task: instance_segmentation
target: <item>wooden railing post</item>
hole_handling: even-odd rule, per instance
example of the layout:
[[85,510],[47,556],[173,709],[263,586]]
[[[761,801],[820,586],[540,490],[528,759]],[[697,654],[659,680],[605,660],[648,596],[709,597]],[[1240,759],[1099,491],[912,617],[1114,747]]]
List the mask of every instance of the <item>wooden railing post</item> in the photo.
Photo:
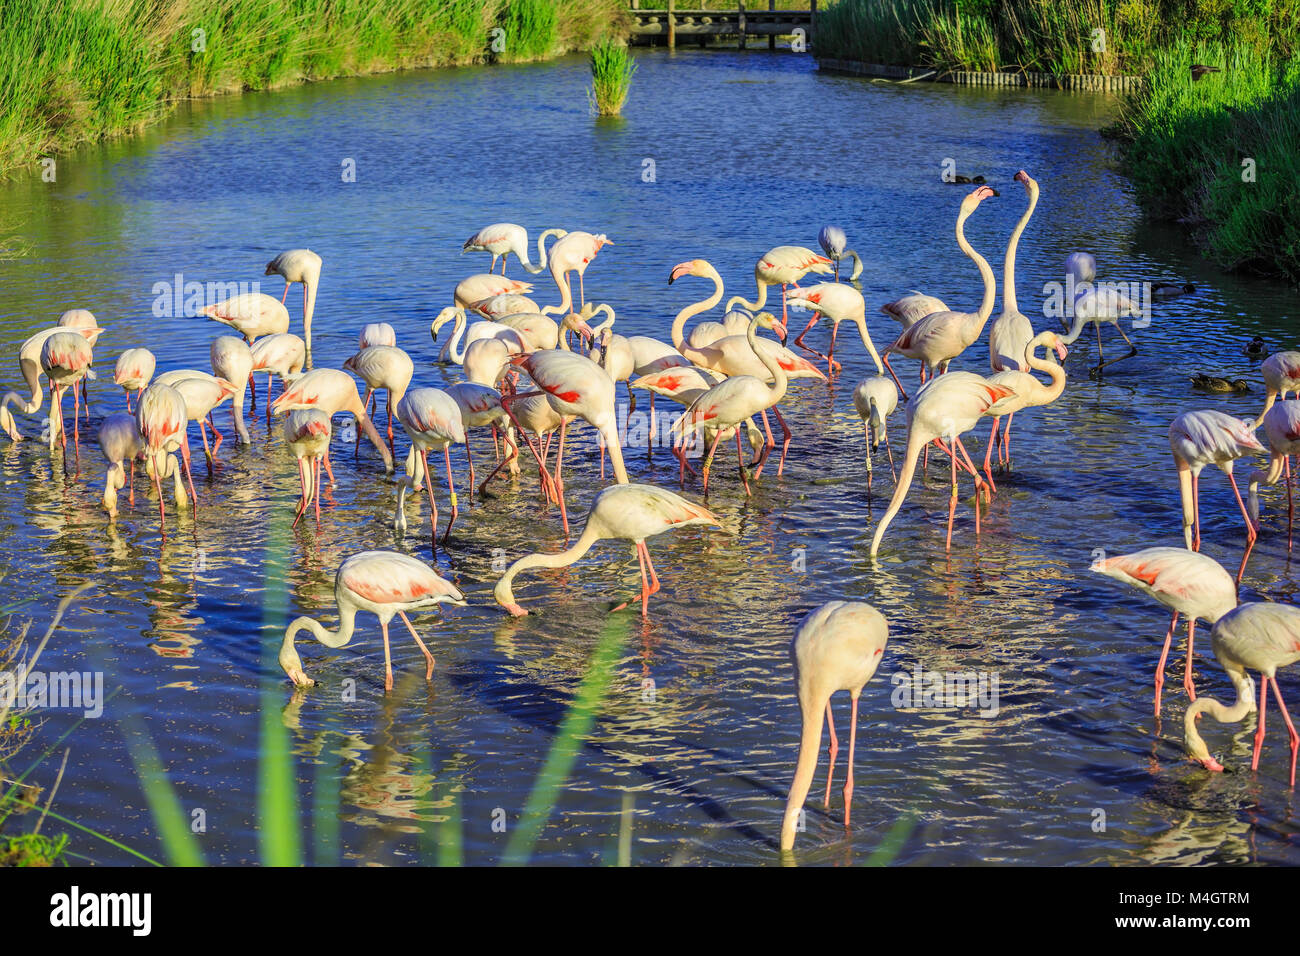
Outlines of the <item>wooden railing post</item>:
[[[775,33],[770,33],[768,39],[768,47],[770,51],[776,50],[776,42],[777,38]],[[769,0],[768,8],[769,12],[774,12],[776,9],[776,0]]]
[[670,50],[675,50],[675,0],[667,0],[667,45]]
[[746,24],[744,0],[738,0],[738,25],[739,33],[738,50],[746,50]]
[[810,0],[810,15],[809,34],[807,40],[808,47],[811,51],[815,42],[816,23],[817,15],[817,0]]

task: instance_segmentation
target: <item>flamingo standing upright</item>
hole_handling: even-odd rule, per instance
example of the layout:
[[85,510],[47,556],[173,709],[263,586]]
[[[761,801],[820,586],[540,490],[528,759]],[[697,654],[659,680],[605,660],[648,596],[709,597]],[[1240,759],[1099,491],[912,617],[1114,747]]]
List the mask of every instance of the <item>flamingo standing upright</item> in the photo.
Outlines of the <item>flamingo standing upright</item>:
[[882,441],[886,447],[892,474],[896,475],[887,433],[887,419],[896,410],[898,402],[898,391],[891,379],[882,374],[862,380],[855,389],[853,396],[855,409],[862,420],[868,447],[866,461],[868,482],[867,487],[870,495],[873,467],[873,457]]
[[388,447],[367,415],[354,380],[347,373],[340,370],[324,368],[311,371],[289,384],[271,405],[271,412],[278,416],[299,408],[319,408],[332,417],[343,411],[353,415],[361,429],[379,452],[384,464],[386,473],[391,474],[393,470],[393,457]]
[[1290,744],[1290,787],[1295,787],[1297,752],[1300,747],[1300,738],[1286,708],[1276,678],[1276,670],[1300,660],[1300,609],[1280,603],[1246,603],[1221,616],[1213,627],[1211,638],[1214,654],[1227,671],[1237,691],[1237,700],[1230,709],[1212,698],[1202,697],[1189,706],[1184,717],[1184,744],[1190,757],[1212,771],[1223,771],[1223,766],[1211,756],[1196,727],[1196,720],[1205,712],[1221,723],[1237,723],[1257,707],[1249,670],[1260,671],[1257,727],[1253,745],[1252,770],[1257,770],[1265,732],[1267,685],[1271,684],[1288,729]]
[[[260,339],[251,346],[252,372],[264,372],[268,375],[266,396],[267,420],[269,425],[271,413],[271,388],[273,378],[278,375],[284,387],[301,377],[306,360],[306,349],[304,341],[294,333],[283,332],[270,335]],[[255,387],[252,391],[252,410],[256,408],[256,392]]]
[[303,286],[303,308],[304,338],[306,350],[310,353],[312,345],[311,331],[315,302],[322,265],[322,257],[308,249],[301,248],[288,250],[277,255],[266,266],[264,275],[278,274],[286,280],[280,304],[285,302],[291,283],[300,282]]
[[317,525],[320,521],[319,488],[321,463],[328,453],[332,433],[330,417],[321,409],[297,409],[286,415],[283,427],[283,437],[289,449],[296,457],[302,494],[295,512],[293,528],[314,500]]
[[74,450],[79,468],[79,433],[80,399],[75,387],[90,371],[93,360],[93,352],[90,344],[84,336],[72,331],[59,331],[45,339],[40,355],[41,368],[50,382],[51,394],[51,418],[49,440],[49,447],[52,452],[57,439],[66,447],[66,437],[61,403],[64,392],[71,386],[74,396]]
[[1184,614],[1187,620],[1187,651],[1184,675],[1184,687],[1191,701],[1196,699],[1192,670],[1195,629],[1197,619],[1205,619],[1211,626],[1237,605],[1236,585],[1230,574],[1216,561],[1200,553],[1181,548],[1153,547],[1129,554],[1100,558],[1091,565],[1091,570],[1135,587],[1152,597],[1173,612],[1155,675],[1154,710],[1159,717],[1166,664],[1179,615]]
[[566,314],[572,311],[571,285],[567,273],[577,271],[580,283],[579,309],[585,304],[585,289],[583,283],[586,269],[605,245],[615,244],[604,235],[581,231],[574,231],[557,240],[551,249],[549,270],[561,297],[559,306],[546,306],[540,310],[542,314]]
[[756,301],[751,303],[738,295],[729,298],[726,308],[728,312],[738,304],[752,312],[760,311],[766,302],[768,286],[780,284],[782,292],[782,326],[788,326],[786,303],[787,286],[792,285],[799,289],[798,281],[810,272],[825,275],[833,274],[831,259],[817,254],[806,247],[783,245],[771,249],[758,259],[754,271],[758,294]]
[[430,508],[432,545],[436,555],[438,513],[433,491],[434,472],[429,469],[427,454],[429,450],[442,451],[445,459],[451,511],[448,525],[443,537],[445,547],[458,514],[458,505],[450,458],[450,445],[456,443],[465,444],[466,438],[458,404],[441,389],[423,387],[409,390],[396,406],[397,416],[412,442],[406,465],[406,478],[400,483],[394,522],[396,528],[403,531],[406,526],[404,507],[407,491],[418,492],[424,482],[427,486]]
[[[830,377],[841,365],[833,359],[839,324],[846,321],[851,322],[857,326],[862,341],[874,363],[878,374],[884,374],[881,361],[868,330],[865,318],[865,301],[861,293],[852,287],[838,283],[822,283],[803,289],[800,294],[787,300],[787,305],[793,308],[805,308],[813,310],[813,315],[805,329],[794,339],[794,344],[801,347],[827,361],[827,373]],[[832,333],[828,352],[823,354],[803,344],[802,339],[823,314],[832,321]]]
[[[1053,349],[1063,362],[1068,352],[1054,332],[1047,330],[1032,339],[1026,346],[1023,365],[1034,371],[1047,373],[1052,383],[1046,386],[1034,375],[1026,371],[1010,369],[989,376],[988,381],[1009,386],[1016,393],[991,407],[986,413],[993,421],[984,464],[984,471],[990,486],[995,488],[990,469],[990,458],[996,444],[999,450],[999,463],[1010,467],[1010,432],[1014,414],[1022,409],[1043,406],[1056,401],[1065,390],[1066,374],[1062,366],[1048,360],[1038,360],[1036,353],[1038,348]],[[999,442],[999,423],[1004,414],[1007,418],[1007,423]]]
[[350,556],[339,566],[335,581],[335,600],[340,620],[338,628],[332,632],[309,616],[299,616],[287,627],[279,655],[279,663],[294,684],[301,687],[312,686],[316,682],[306,675],[295,645],[295,637],[300,631],[309,630],[325,647],[338,648],[346,646],[354,636],[356,615],[360,610],[377,614],[383,633],[385,658],[385,691],[392,691],[393,683],[388,625],[394,615],[400,616],[426,659],[426,681],[431,679],[436,661],[409,621],[406,612],[425,609],[441,603],[464,606],[466,602],[461,591],[422,562],[410,556],[390,551],[366,551]]
[[1258,528],[1259,522],[1258,486],[1262,482],[1269,485],[1277,484],[1285,472],[1288,503],[1288,554],[1293,550],[1294,495],[1290,456],[1300,453],[1300,400],[1285,400],[1280,403],[1273,404],[1261,418],[1271,453],[1268,470],[1252,470],[1249,480],[1248,501],[1248,513]]
[[387,437],[390,450],[394,450],[394,436],[392,422],[394,405],[400,402],[409,386],[414,373],[414,363],[406,352],[395,346],[380,345],[364,348],[345,360],[343,367],[359,376],[367,384],[367,392],[362,401],[363,407],[368,404],[372,395],[382,388],[388,391],[386,406],[388,422]]
[[514,254],[523,268],[530,274],[538,274],[547,267],[546,239],[553,236],[561,238],[567,234],[566,230],[558,228],[547,229],[538,236],[537,243],[538,263],[534,264],[529,261],[528,241],[527,232],[524,227],[511,223],[495,223],[481,229],[464,242],[462,251],[486,251],[492,256],[489,272],[494,271],[497,259],[501,259],[502,266],[501,275],[505,275],[506,264],[510,254]]
[[[102,421],[98,430],[98,439],[101,450],[109,465],[106,474],[102,503],[111,520],[117,517],[117,492],[125,486],[129,489],[130,503],[134,504],[133,478],[135,461],[146,449],[133,415],[119,412],[109,415]],[[124,462],[130,462],[130,481]]]
[[[707,424],[720,429],[738,427],[752,416],[776,405],[785,395],[788,385],[787,374],[778,362],[758,352],[756,333],[761,315],[754,315],[746,334],[749,343],[773,380],[770,385],[762,378],[746,375],[729,377],[700,395],[674,424],[672,430],[685,437]],[[716,448],[723,432],[719,430],[706,454],[702,468],[703,494],[707,497],[709,474]],[[735,434],[739,468],[747,496],[751,495],[739,430]],[[771,449],[765,446],[758,465],[764,462]]]
[[115,383],[123,388],[126,397],[128,413],[131,409],[131,394],[134,390],[138,394],[148,386],[156,367],[156,360],[152,352],[145,348],[130,348],[120,354],[115,365],[114,376]]
[[[1120,291],[1113,283],[1094,284],[1096,269],[1095,259],[1088,253],[1074,253],[1067,257],[1065,268],[1070,285],[1074,290],[1074,297],[1070,303],[1073,318],[1063,342],[1072,346],[1090,321],[1095,327],[1098,349],[1098,364],[1090,369],[1089,377],[1096,380],[1106,367],[1136,354],[1136,347],[1121,327],[1120,318],[1141,315],[1140,307]],[[1113,325],[1129,347],[1129,353],[1111,361],[1105,361],[1101,337],[1101,325],[1107,323]]]
[[990,327],[989,340],[990,365],[993,372],[1017,370],[1025,372],[1031,371],[1026,362],[1026,350],[1034,336],[1032,324],[1018,309],[1015,285],[1015,263],[1019,240],[1035,210],[1039,195],[1039,185],[1021,169],[1014,178],[1024,185],[1029,198],[1028,204],[1011,235],[1005,252],[1003,286],[1003,311]]
[[1253,433],[1252,424],[1213,410],[1184,412],[1172,421],[1169,431],[1169,441],[1177,467],[1182,505],[1184,538],[1188,549],[1200,551],[1199,502],[1199,474],[1206,465],[1215,465],[1227,475],[1231,483],[1247,529],[1248,544],[1239,575],[1239,580],[1257,536],[1257,529],[1249,514],[1233,475],[1233,465],[1236,459],[1265,450]]
[[[197,509],[197,496],[193,488],[188,439],[186,429],[188,418],[186,403],[180,392],[168,385],[155,381],[141,395],[137,404],[135,416],[139,433],[144,442],[149,470],[158,495],[160,512],[160,530],[165,540],[165,507],[161,484],[163,478],[176,474],[173,452],[180,451],[192,501]],[[178,479],[177,507],[185,507],[186,503],[181,497]]]
[[907,408],[909,431],[905,460],[893,497],[873,536],[870,553],[875,558],[886,530],[903,503],[915,473],[917,460],[925,447],[933,441],[951,456],[951,491],[946,549],[950,549],[953,521],[958,498],[957,471],[959,453],[977,486],[975,505],[977,536],[980,528],[980,493],[984,483],[959,437],[974,427],[982,415],[997,402],[1014,394],[1014,388],[993,383],[973,373],[951,372],[933,378],[919,390]]
[[[516,602],[512,587],[515,576],[530,568],[555,568],[569,566],[584,556],[596,542],[605,539],[621,539],[633,542],[640,566],[642,582],[640,598],[643,618],[648,615],[648,598],[660,590],[660,584],[644,540],[675,528],[706,524],[718,525],[717,518],[707,509],[675,494],[647,484],[625,483],[604,488],[594,499],[581,534],[572,547],[555,554],[530,554],[515,561],[496,584],[494,593],[495,601],[516,617],[529,613]],[[625,602],[612,610],[620,610],[631,602]]]
[[232,336],[219,336],[210,343],[210,362],[214,375],[230,382],[234,388],[231,405],[233,427],[241,444],[251,445],[251,438],[244,421],[243,406],[247,383],[251,381],[254,361],[252,352],[245,340]]
[[1260,425],[1278,397],[1286,401],[1288,393],[1295,392],[1300,398],[1300,351],[1283,351],[1269,356],[1261,363],[1261,372],[1266,386],[1266,398],[1264,406],[1259,416],[1255,421],[1256,428]]
[[983,279],[984,293],[979,309],[973,313],[950,311],[934,313],[923,318],[903,331],[881,356],[904,399],[908,397],[888,361],[891,351],[922,362],[922,380],[928,370],[933,375],[945,372],[949,363],[979,338],[992,312],[996,293],[996,284],[993,271],[986,260],[974,250],[964,235],[964,223],[985,199],[999,194],[989,186],[980,186],[965,197],[961,205],[956,226],[956,236],[959,247],[976,265]]
[[846,257],[852,257],[854,261],[854,266],[849,278],[850,282],[857,280],[863,269],[862,261],[858,253],[851,249],[847,249],[847,236],[841,227],[834,225],[826,225],[819,231],[819,243],[827,257],[833,261],[835,281],[839,283],[839,269],[840,261]]
[[828,778],[824,806],[828,806],[838,746],[830,703],[833,693],[842,690],[850,692],[852,711],[846,781],[843,790],[845,828],[849,827],[853,789],[858,705],[861,690],[877,670],[888,642],[889,626],[883,615],[868,603],[835,600],[816,608],[805,617],[790,647],[802,720],[802,730],[796,769],[784,811],[780,840],[781,851],[792,850],[799,821],[816,770],[824,715],[830,726]]

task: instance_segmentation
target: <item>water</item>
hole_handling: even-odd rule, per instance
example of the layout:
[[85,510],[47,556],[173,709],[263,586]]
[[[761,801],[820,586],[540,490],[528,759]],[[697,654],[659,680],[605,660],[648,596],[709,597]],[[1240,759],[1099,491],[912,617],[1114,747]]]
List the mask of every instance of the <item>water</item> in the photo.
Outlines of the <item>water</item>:
[[[771,863],[799,730],[787,645],[805,611],[833,597],[870,600],[892,623],[881,671],[863,693],[853,830],[844,835],[837,787],[829,815],[819,808],[824,756],[798,846],[804,863],[863,862],[902,816],[915,815],[897,860],[908,863],[1300,862],[1281,725],[1272,725],[1259,774],[1209,775],[1181,757],[1181,682],[1167,683],[1163,721],[1151,717],[1151,679],[1168,615],[1147,599],[1086,571],[1093,554],[1180,542],[1177,485],[1165,433],[1178,411],[1205,406],[1253,416],[1263,396],[1196,396],[1187,379],[1195,371],[1260,379],[1240,348],[1253,334],[1292,348],[1298,303],[1285,287],[1215,273],[1172,231],[1144,227],[1098,128],[1114,111],[1111,97],[879,83],[817,74],[807,57],[715,52],[644,53],[624,121],[597,123],[587,114],[585,62],[391,75],[199,103],[139,137],[59,159],[56,183],[20,179],[3,186],[3,235],[22,235],[30,255],[3,265],[0,337],[9,351],[68,307],[90,307],[104,326],[91,393],[95,419],[124,405],[107,378],[121,349],[147,345],[165,368],[206,367],[213,322],[151,316],[155,282],[257,279],[275,251],[307,244],[326,261],[314,330],[316,364],[339,366],[367,321],[390,321],[417,363],[416,385],[454,381],[425,330],[461,276],[484,269],[487,256],[459,256],[462,239],[493,220],[590,229],[616,240],[587,271],[587,293],[619,310],[619,331],[666,336],[675,311],[711,291],[701,279],[665,285],[672,264],[701,255],[716,264],[733,292],[753,294],[753,260],[777,243],[814,244],[822,223],[839,222],[865,260],[863,290],[872,306],[917,287],[967,309],[979,301],[978,275],[951,238],[961,188],[938,182],[944,158],[1002,188],[969,222],[968,236],[996,265],[1025,200],[1011,174],[1026,167],[1043,187],[1017,266],[1022,310],[1033,316],[1067,252],[1092,250],[1105,278],[1194,281],[1198,293],[1159,305],[1134,357],[1090,383],[1091,331],[1065,362],[1071,381],[1057,404],[1016,417],[1015,460],[976,542],[967,499],[947,555],[945,469],[910,494],[873,569],[867,548],[892,486],[882,470],[868,498],[852,386],[869,367],[855,334],[840,335],[841,382],[800,387],[785,406],[797,434],[783,479],[769,469],[747,502],[727,464],[716,469],[710,500],[731,532],[689,529],[650,542],[664,586],[646,626],[635,620],[604,709],[539,842],[534,859],[563,863],[612,861],[628,824],[633,863]],[[78,481],[36,439],[0,449],[0,521],[9,598],[30,595],[38,634],[64,592],[94,582],[40,660],[46,670],[102,670],[115,699],[75,731],[56,810],[157,857],[163,853],[124,740],[148,735],[186,812],[205,811],[199,844],[209,863],[258,860],[259,687],[290,736],[307,860],[395,864],[433,861],[459,834],[466,863],[497,862],[616,599],[636,592],[638,569],[630,548],[607,542],[573,569],[523,577],[516,594],[538,613],[514,622],[490,601],[493,557],[562,547],[557,513],[542,513],[533,476],[464,512],[438,568],[468,592],[472,605],[415,619],[439,664],[427,686],[415,646],[395,630],[396,691],[384,695],[379,629],[369,616],[350,649],[302,648],[318,689],[296,697],[273,663],[281,632],[263,624],[263,603],[334,620],[331,579],[342,558],[365,548],[399,548],[428,560],[427,512],[416,502],[404,540],[390,529],[394,494],[372,449],[335,444],[338,485],[325,499],[323,521],[274,538],[298,493],[293,459],[254,415],[252,448],[224,445],[216,479],[196,468],[201,505],[159,541],[156,507],[139,480],[135,505],[109,528],[99,507],[103,463],[88,441]],[[925,668],[997,673],[998,716],[891,708],[891,674]],[[1297,585],[1273,490],[1265,492],[1264,534],[1247,571],[1242,596],[1292,600]],[[1207,471],[1202,506],[1207,552],[1235,569],[1244,537],[1227,482]],[[568,500],[578,520],[600,484],[588,431],[566,456]],[[1251,726],[1206,724],[1211,748],[1232,768],[1247,768]],[[672,459],[628,451],[633,478],[676,487]],[[130,862],[110,845],[75,835],[78,861]],[[1230,697],[1225,676],[1208,656],[1198,663],[1198,688]],[[68,711],[49,712],[30,756],[72,726]],[[266,592],[267,560],[286,566],[287,588]],[[868,321],[881,349],[897,327],[875,312]],[[982,372],[988,351],[981,341],[956,366]],[[897,449],[906,443],[902,411],[890,423]],[[50,785],[58,753],[37,774]],[[300,331],[300,293],[288,300]]]

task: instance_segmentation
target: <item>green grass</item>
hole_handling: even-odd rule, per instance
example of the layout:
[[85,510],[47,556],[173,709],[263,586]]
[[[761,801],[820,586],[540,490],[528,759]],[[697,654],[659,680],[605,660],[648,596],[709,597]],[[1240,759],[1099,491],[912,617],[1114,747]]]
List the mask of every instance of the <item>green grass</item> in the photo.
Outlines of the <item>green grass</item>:
[[589,90],[589,99],[598,116],[618,116],[627,98],[632,79],[636,71],[636,64],[626,44],[620,40],[604,40],[593,46],[590,53],[590,63],[592,78],[592,86]]
[[[0,0],[0,171],[27,164],[80,143],[131,132],[157,119],[185,98],[251,89],[270,89],[298,82],[389,70],[498,60],[517,61],[536,59],[590,46],[599,37],[626,31],[626,5],[620,0],[388,0],[380,5],[368,0],[181,0],[166,4],[150,0]],[[496,27],[503,31],[503,49],[491,49]]]

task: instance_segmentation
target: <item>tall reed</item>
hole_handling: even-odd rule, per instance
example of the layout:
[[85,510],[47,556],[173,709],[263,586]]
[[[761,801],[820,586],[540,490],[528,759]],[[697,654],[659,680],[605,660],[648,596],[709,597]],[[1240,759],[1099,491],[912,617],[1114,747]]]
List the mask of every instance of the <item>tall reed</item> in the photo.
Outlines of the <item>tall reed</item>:
[[618,116],[627,98],[633,76],[636,71],[636,64],[626,44],[617,40],[603,40],[592,47],[590,54],[592,85],[588,92],[593,109],[601,116]]

